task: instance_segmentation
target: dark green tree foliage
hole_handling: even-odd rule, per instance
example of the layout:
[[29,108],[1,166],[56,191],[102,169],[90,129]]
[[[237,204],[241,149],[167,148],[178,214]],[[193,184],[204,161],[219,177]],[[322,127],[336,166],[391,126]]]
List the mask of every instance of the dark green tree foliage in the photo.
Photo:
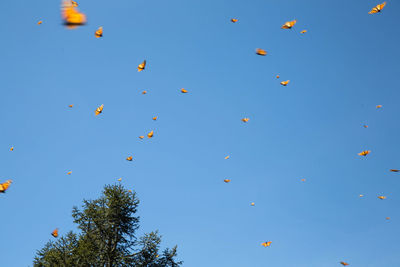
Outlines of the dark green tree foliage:
[[70,232],[54,241],[49,241],[41,250],[37,251],[34,261],[34,267],[52,267],[57,266],[68,267],[72,266],[105,267],[135,266],[140,267],[171,267],[180,266],[182,262],[176,261],[177,251],[177,247],[170,249],[166,249],[161,253],[159,252],[161,241],[161,237],[157,231],[146,234],[137,240],[135,233],[139,226],[139,217],[135,216],[139,202],[134,192],[130,192],[120,185],[106,185],[101,197],[95,200],[84,200],[81,210],[76,207],[73,208],[72,216],[80,231],[80,235]]

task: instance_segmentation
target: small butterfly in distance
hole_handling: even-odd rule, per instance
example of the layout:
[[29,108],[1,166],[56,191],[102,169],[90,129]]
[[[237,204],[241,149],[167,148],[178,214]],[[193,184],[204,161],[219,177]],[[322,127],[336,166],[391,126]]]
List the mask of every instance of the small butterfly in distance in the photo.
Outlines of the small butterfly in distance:
[[58,233],[58,228],[56,228],[56,229],[52,231],[51,235],[56,238],[57,238],[59,234]]
[[239,19],[232,18],[231,21],[232,23],[236,23],[238,20]]
[[382,200],[386,199],[386,196],[378,196],[378,198]]
[[12,180],[8,180],[5,182],[0,184],[0,193],[5,193],[7,189],[8,189],[12,182]]
[[120,178],[118,179],[116,180],[120,182],[122,181],[122,178]]
[[360,193],[359,197],[363,197],[365,195],[361,194]]
[[232,180],[228,179],[224,179],[225,184],[226,183],[228,183]]
[[379,4],[371,9],[368,13],[369,14],[373,14],[381,12],[381,10],[385,7],[386,3],[386,2],[381,3],[383,4]]
[[71,175],[72,173],[72,171],[70,171],[66,173],[68,174],[66,175]]
[[284,29],[291,29],[297,22],[297,20],[293,20],[293,21],[286,22],[281,28]]
[[372,152],[369,150],[365,150],[357,154],[360,156],[366,156]]
[[341,261],[340,264],[342,264],[344,266],[350,265],[348,263]]
[[181,93],[188,93],[188,91],[186,89],[182,88],[181,89]]
[[382,108],[382,105],[377,105],[376,107],[377,109]]
[[142,139],[144,138],[144,136],[140,136],[137,138]]
[[231,157],[228,155],[223,159],[229,159]]
[[143,93],[141,94],[146,94],[148,92],[145,90],[141,92]]
[[37,22],[37,25],[40,25],[44,22],[40,20],[40,21]]
[[307,32],[307,30],[303,30],[299,33],[303,34]]
[[253,202],[251,202],[251,206],[255,206],[255,203]]
[[95,32],[95,38],[99,38],[103,36],[103,27],[102,26],[98,28]]
[[70,108],[71,108],[75,105],[73,104],[67,106]]
[[391,172],[400,172],[400,170],[396,169],[390,169]]
[[242,122],[247,123],[249,120],[249,118],[242,118],[241,120]]
[[153,130],[147,134],[148,139],[149,138],[152,138],[154,134],[154,131]]
[[256,50],[256,54],[262,56],[266,56],[267,54],[267,53],[264,49],[258,48]]
[[272,242],[270,241],[266,242],[263,242],[261,245],[264,247],[269,247],[270,246]]
[[128,161],[132,161],[133,159],[133,157],[131,156],[129,156],[125,159]]
[[280,84],[283,86],[287,86],[290,81],[291,80],[286,80],[288,81],[282,81]]
[[156,116],[155,116],[151,119],[155,121],[159,118]]
[[102,103],[102,105],[98,107],[95,111],[95,116],[96,116],[102,113],[104,105]]
[[13,151],[14,149],[13,145],[10,149],[10,151]]
[[144,70],[146,66],[146,60],[143,61],[143,62],[139,64],[137,68],[138,70],[138,72],[140,72]]

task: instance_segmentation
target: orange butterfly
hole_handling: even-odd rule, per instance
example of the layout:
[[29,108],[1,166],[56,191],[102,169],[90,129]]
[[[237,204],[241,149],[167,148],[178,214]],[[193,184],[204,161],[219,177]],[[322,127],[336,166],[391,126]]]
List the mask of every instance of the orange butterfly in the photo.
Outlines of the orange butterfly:
[[95,32],[95,38],[99,38],[103,36],[103,27],[102,26],[98,28]]
[[226,183],[228,183],[232,180],[228,179],[224,179],[225,184]]
[[56,228],[56,229],[52,231],[51,235],[56,238],[58,237],[58,228]]
[[186,89],[182,88],[181,91],[181,93],[188,93],[188,91]]
[[386,199],[386,197],[384,196],[378,196],[378,198],[382,200]]
[[130,156],[125,159],[128,161],[132,161],[134,159],[132,158],[134,157]]
[[259,55],[263,56],[267,55],[267,52],[264,50],[260,48],[257,48],[256,50],[256,54]]
[[365,195],[361,194],[360,193],[359,197],[363,197]]
[[287,86],[290,81],[291,80],[286,80],[288,81],[282,81],[280,84],[284,86]]
[[400,172],[400,170],[396,169],[390,169],[391,172]]
[[368,128],[368,125],[363,125],[364,128]]
[[284,29],[291,29],[297,22],[297,20],[293,20],[293,21],[286,22],[281,28]]
[[386,217],[386,220],[390,220],[390,217]]
[[350,265],[348,263],[341,261],[340,264],[342,264],[344,266]]
[[96,116],[102,113],[104,105],[102,103],[102,105],[98,107],[95,111],[95,116]]
[[78,5],[79,4],[75,1],[71,0],[72,5],[73,7],[77,7]]
[[147,134],[148,139],[149,138],[152,138],[154,134],[154,131],[153,130]]
[[120,182],[122,181],[122,178],[120,178],[118,179],[116,180]]
[[300,180],[303,182],[305,182],[307,180],[303,178],[303,179]]
[[251,206],[255,206],[255,203],[253,202],[251,202]]
[[156,116],[152,118],[155,122],[156,121],[158,117]]
[[71,0],[63,0],[61,10],[61,14],[65,25],[70,28],[74,28],[78,26],[83,25],[86,23],[86,15],[78,11],[78,10]]
[[232,18],[231,21],[232,23],[236,23],[238,20],[239,19]]
[[270,246],[272,242],[270,241],[266,242],[263,242],[261,245],[265,247],[269,247]]
[[39,25],[41,25],[43,22],[41,20],[36,23]]
[[75,105],[72,104],[70,105],[67,106],[71,108]]
[[369,14],[373,14],[381,12],[381,10],[385,7],[386,3],[386,2],[381,3],[383,4],[379,4],[373,8],[367,13]]
[[229,159],[231,157],[228,155],[223,159]]
[[13,151],[14,149],[13,145],[10,149],[10,151]]
[[377,105],[376,108],[382,108],[382,105]]
[[245,118],[241,119],[243,121],[241,122],[245,122],[245,123],[249,121],[249,118]]
[[143,139],[145,137],[143,136],[139,136],[140,139]]
[[370,154],[371,151],[369,150],[365,150],[357,154],[360,156],[365,156],[369,154]]
[[307,32],[307,30],[303,30],[299,33],[303,34]]
[[68,174],[66,175],[71,175],[72,173],[72,171],[70,171],[66,173]]
[[138,70],[138,72],[140,72],[144,70],[146,65],[146,60],[145,60],[140,64],[139,64],[137,68]]
[[146,94],[147,92],[145,89],[142,93],[142,94]]
[[277,75],[276,78],[279,79],[280,77],[280,75]]
[[0,185],[0,193],[5,193],[7,189],[8,189],[12,182],[12,180],[7,180],[7,181],[1,184]]

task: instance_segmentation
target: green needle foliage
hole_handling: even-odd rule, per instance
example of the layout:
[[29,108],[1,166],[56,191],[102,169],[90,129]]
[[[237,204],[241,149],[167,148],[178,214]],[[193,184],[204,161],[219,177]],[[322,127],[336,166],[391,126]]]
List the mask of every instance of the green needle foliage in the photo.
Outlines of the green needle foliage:
[[157,231],[146,234],[143,237],[137,238],[135,233],[139,226],[139,217],[135,216],[139,202],[135,193],[127,190],[121,185],[106,185],[100,198],[93,200],[84,200],[81,210],[76,207],[73,208],[72,216],[79,229],[79,234],[70,232],[54,241],[49,241],[42,249],[38,251],[34,259],[34,267],[69,267],[73,266],[96,267],[118,267],[122,266],[151,267],[173,267],[182,265],[182,261],[176,261],[177,253],[177,247],[170,249],[166,249],[160,252],[161,237]]

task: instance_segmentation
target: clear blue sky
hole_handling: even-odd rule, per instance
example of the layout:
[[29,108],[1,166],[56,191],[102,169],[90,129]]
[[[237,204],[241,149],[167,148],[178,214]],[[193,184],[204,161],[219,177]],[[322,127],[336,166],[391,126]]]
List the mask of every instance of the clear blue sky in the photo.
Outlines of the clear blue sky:
[[[235,0],[111,1],[78,1],[80,10],[88,16],[88,24],[75,30],[66,30],[61,24],[59,0],[30,1],[14,0],[2,4],[0,79],[0,112],[1,134],[0,144],[1,180],[12,179],[13,183],[5,195],[0,195],[1,267],[31,266],[35,252],[51,238],[50,233],[57,226],[62,234],[76,229],[71,217],[72,206],[97,197],[105,184],[114,183],[121,177],[124,185],[136,191],[140,199],[141,233],[159,229],[166,247],[178,244],[179,256],[187,267],[265,267],[335,267],[343,260],[355,267],[400,266],[398,238],[400,234],[400,175],[388,170],[400,168],[399,147],[400,125],[399,58],[400,31],[397,25],[400,9],[399,1],[390,1],[380,14],[368,15],[368,11],[379,2],[375,0],[337,1],[306,0],[252,1]],[[280,30],[281,24],[293,19],[298,21],[292,30]],[[104,26],[104,37],[96,40],[93,32],[100,26]],[[94,117],[94,109],[104,103],[104,114]],[[254,55],[257,47],[269,51],[266,57]],[[136,68],[146,58],[148,65],[143,72],[138,73]],[[373,151],[366,158],[356,154],[365,149]],[[137,139],[154,129],[154,138]],[[272,240],[272,245],[266,249],[259,244]],[[287,87],[280,86],[279,81],[291,80]],[[250,117],[249,123],[240,122],[242,117]],[[129,154],[135,158],[131,163],[125,160]],[[229,21],[233,16],[239,20],[235,25]],[[181,87],[188,89],[188,94],[180,94]],[[377,195],[387,196],[387,200],[378,200]],[[233,180],[228,185],[222,181],[226,178]]]

